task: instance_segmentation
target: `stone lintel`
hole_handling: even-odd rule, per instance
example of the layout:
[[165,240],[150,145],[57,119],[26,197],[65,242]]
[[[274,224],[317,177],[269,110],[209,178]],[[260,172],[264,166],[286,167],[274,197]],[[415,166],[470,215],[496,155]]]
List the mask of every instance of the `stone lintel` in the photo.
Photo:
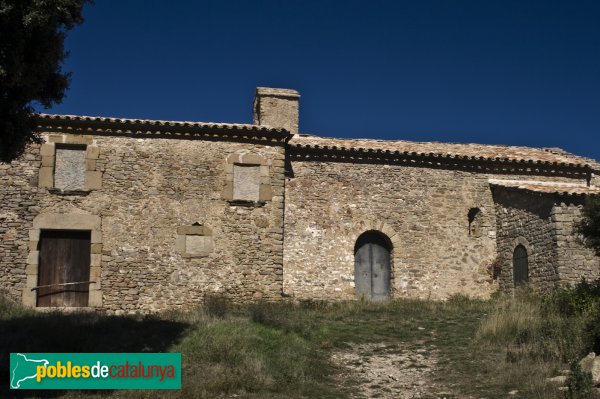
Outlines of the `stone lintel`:
[[74,144],[83,145],[89,145],[93,143],[93,136],[66,134],[56,135],[52,134],[54,135],[50,135],[48,141],[52,143]]
[[177,232],[180,235],[209,235],[206,230],[210,231],[210,230],[205,228],[205,226],[182,226],[178,227]]

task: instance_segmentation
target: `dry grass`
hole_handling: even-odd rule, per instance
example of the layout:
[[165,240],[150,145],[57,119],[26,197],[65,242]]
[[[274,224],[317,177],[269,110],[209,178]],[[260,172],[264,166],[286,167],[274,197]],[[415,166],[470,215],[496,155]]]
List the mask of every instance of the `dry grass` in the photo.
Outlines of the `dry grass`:
[[[458,397],[496,398],[506,396],[509,391],[518,390],[517,398],[559,398],[564,397],[546,379],[569,367],[570,362],[585,353],[589,345],[584,332],[594,312],[564,311],[564,304],[573,302],[572,294],[563,292],[558,296],[541,296],[525,290],[514,295],[503,295],[489,301],[475,300],[459,296],[444,302],[405,299],[386,303],[352,302],[330,304],[319,302],[301,303],[262,303],[246,306],[235,306],[215,297],[204,307],[188,311],[174,311],[152,316],[105,316],[81,313],[66,314],[33,312],[0,297],[0,344],[2,352],[105,352],[174,351],[183,353],[183,390],[175,392],[131,391],[85,392],[41,392],[36,395],[69,398],[201,398],[224,397],[259,398],[346,398],[356,381],[348,381],[342,386],[335,382],[336,369],[328,357],[334,349],[365,343],[424,350],[435,350],[439,360],[433,381]],[[35,397],[36,393],[12,392],[0,389],[0,397]],[[6,357],[0,364],[0,374],[8,374],[8,365]]]

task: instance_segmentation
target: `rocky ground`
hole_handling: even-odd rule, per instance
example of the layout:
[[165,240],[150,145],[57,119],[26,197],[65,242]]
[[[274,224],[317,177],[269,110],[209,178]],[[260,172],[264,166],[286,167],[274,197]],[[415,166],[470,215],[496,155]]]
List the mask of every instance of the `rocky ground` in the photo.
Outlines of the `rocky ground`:
[[346,349],[334,352],[331,359],[341,370],[339,383],[355,392],[349,397],[354,398],[388,398],[392,399],[427,398],[454,398],[455,396],[434,383],[432,378],[436,370],[437,359],[438,355],[434,347],[427,349],[420,349],[400,348],[396,345],[388,346],[379,343],[375,344],[355,344]]

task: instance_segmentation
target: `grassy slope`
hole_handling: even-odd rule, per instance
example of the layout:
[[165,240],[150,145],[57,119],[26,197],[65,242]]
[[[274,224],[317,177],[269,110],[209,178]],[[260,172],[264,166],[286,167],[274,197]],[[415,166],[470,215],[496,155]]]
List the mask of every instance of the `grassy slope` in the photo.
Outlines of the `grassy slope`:
[[[558,398],[556,388],[546,385],[544,378],[568,367],[568,358],[580,355],[583,345],[579,333],[582,318],[550,317],[542,313],[540,299],[529,295],[480,301],[457,297],[445,303],[414,300],[399,300],[384,304],[354,302],[328,305],[317,303],[299,305],[283,304],[260,304],[246,307],[232,306],[215,299],[204,308],[186,312],[173,312],[152,316],[100,316],[92,314],[59,314],[37,313],[0,300],[0,353],[6,355],[10,352],[100,352],[179,351],[183,357],[183,390],[179,392],[40,392],[37,397],[170,398],[208,398],[235,394],[248,398],[346,397],[354,381],[338,387],[334,382],[335,366],[329,363],[329,352],[335,348],[344,348],[350,343],[384,343],[389,346],[438,351],[439,369],[435,375],[435,381],[460,397],[505,397],[508,391],[518,389],[520,397]],[[0,375],[8,375],[8,358],[4,355],[0,362]],[[17,394],[0,387],[0,397],[10,397]]]

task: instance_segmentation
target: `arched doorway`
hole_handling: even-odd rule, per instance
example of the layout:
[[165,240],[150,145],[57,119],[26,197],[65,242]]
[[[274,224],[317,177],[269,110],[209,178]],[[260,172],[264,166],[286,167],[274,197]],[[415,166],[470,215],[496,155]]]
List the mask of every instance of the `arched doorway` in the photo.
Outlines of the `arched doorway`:
[[528,282],[528,256],[526,248],[522,244],[518,244],[513,253],[513,279],[515,287],[522,285]]
[[356,242],[354,251],[355,255],[355,287],[357,296],[363,298],[375,300],[385,300],[390,298],[390,284],[391,270],[390,261],[391,245],[388,237],[383,234],[376,231],[368,231],[359,236]]

